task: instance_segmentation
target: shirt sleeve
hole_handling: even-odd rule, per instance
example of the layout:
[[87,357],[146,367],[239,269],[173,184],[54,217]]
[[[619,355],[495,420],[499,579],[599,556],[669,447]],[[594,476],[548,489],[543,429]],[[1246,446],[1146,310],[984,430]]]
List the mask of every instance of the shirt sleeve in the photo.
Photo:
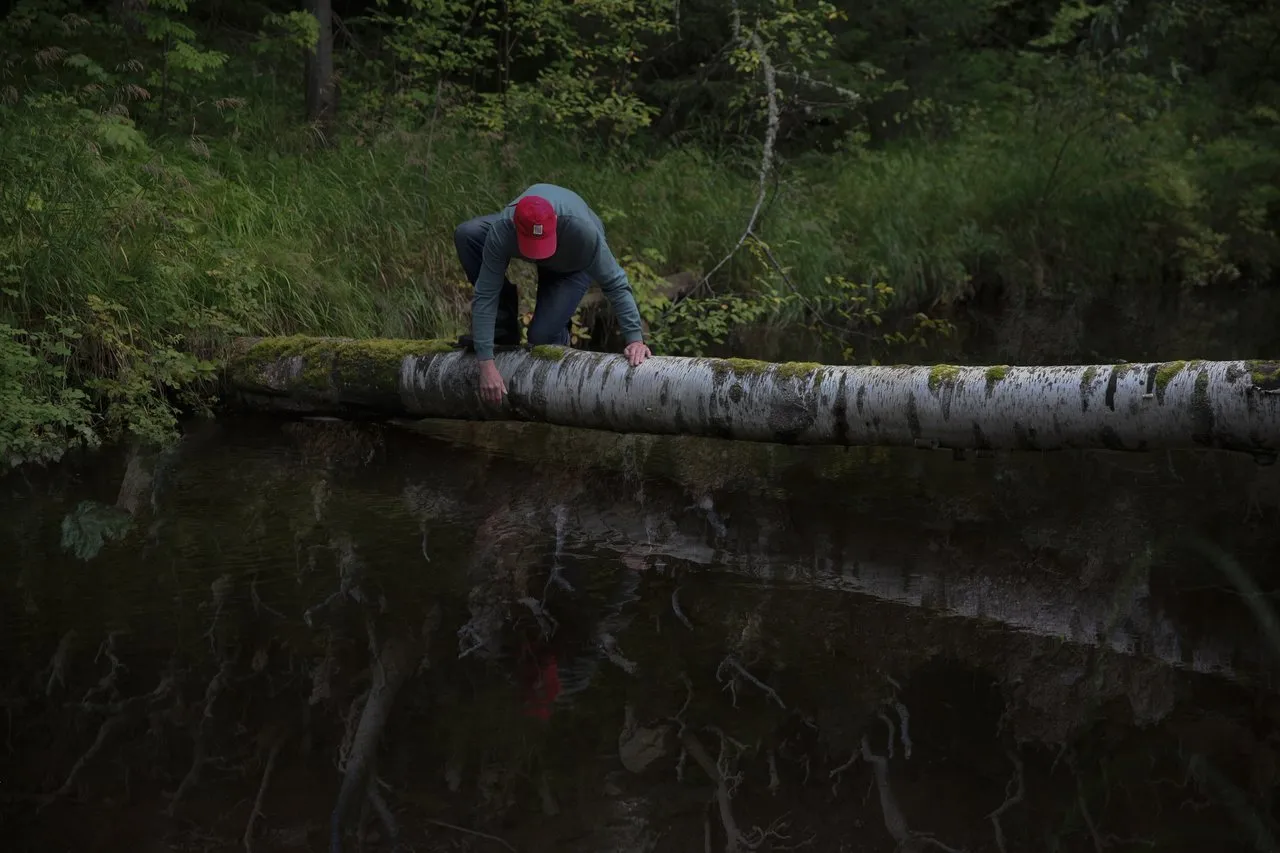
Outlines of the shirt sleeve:
[[509,228],[505,222],[497,222],[489,229],[483,249],[481,269],[475,283],[471,314],[472,336],[476,355],[479,360],[493,359],[493,350],[497,307],[506,271],[510,262]]
[[587,273],[600,285],[602,291],[609,300],[612,306],[627,344],[643,339],[641,318],[627,274],[613,255],[604,234],[597,231],[597,249]]

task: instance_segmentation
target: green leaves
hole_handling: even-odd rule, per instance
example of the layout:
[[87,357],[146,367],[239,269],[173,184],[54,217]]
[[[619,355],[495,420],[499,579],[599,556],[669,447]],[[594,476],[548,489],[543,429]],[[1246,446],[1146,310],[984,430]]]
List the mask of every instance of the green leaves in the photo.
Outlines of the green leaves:
[[0,473],[10,466],[28,462],[43,463],[59,459],[68,447],[80,445],[97,446],[98,438],[93,428],[94,417],[88,395],[68,383],[65,368],[77,336],[74,331],[56,324],[47,332],[39,333],[0,324]]
[[145,138],[137,129],[132,120],[124,116],[116,115],[107,115],[99,118],[95,123],[94,132],[95,136],[104,146],[121,150],[127,152],[136,152],[148,148]]
[[61,547],[83,561],[88,561],[96,557],[107,542],[124,538],[133,527],[134,520],[131,514],[122,509],[91,500],[84,500],[63,518],[61,526]]
[[[387,29],[386,43],[408,71],[399,90],[402,107],[412,112],[436,108],[435,99],[426,97],[444,79],[479,76],[481,83],[467,100],[450,106],[455,117],[497,135],[514,128],[551,124],[583,130],[600,129],[622,139],[648,125],[657,110],[630,91],[630,80],[643,57],[646,40],[669,33],[668,4],[659,0],[584,0],[571,4],[550,0],[407,0],[397,3],[381,0],[371,19]],[[381,10],[395,8],[400,14]]]

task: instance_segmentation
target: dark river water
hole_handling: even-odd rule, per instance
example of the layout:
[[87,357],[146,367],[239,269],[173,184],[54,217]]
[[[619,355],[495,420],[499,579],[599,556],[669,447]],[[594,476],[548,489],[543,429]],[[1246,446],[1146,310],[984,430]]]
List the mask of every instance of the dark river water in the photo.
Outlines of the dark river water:
[[944,452],[792,448],[598,433],[512,424],[427,423],[371,426],[321,421],[231,420],[193,425],[179,446],[160,454],[119,449],[0,479],[0,839],[12,851],[993,851],[1276,851],[1280,770],[1280,621],[1280,469],[1227,453],[1072,453],[956,458]]

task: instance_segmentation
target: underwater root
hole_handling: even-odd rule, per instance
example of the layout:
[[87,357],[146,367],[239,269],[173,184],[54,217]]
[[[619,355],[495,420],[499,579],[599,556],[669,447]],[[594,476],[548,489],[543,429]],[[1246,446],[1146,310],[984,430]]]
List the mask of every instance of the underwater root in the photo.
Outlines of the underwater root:
[[252,843],[254,826],[257,819],[263,817],[263,804],[270,780],[279,753],[285,739],[283,735],[275,740],[271,748],[265,765],[257,794],[247,821],[242,841],[246,853],[252,853]]
[[[721,761],[713,761],[694,733],[686,729],[680,734],[684,752],[691,756],[715,785],[715,802],[718,808],[720,820],[726,834],[725,853],[739,853],[756,850],[768,839],[787,841],[789,837],[785,833],[787,825],[779,819],[765,829],[755,827],[745,833],[740,830],[733,814],[730,781],[721,770]],[[724,751],[724,741],[729,739],[723,733],[717,732],[722,738],[722,755]],[[813,842],[812,837],[794,847],[801,847]]]
[[206,760],[207,727],[212,717],[212,708],[226,684],[231,667],[230,661],[224,661],[217,672],[210,681],[206,689],[202,716],[196,732],[191,766],[176,790],[170,795],[171,799],[167,812],[170,816],[174,815],[179,804],[187,792],[198,783]]
[[39,808],[44,808],[68,793],[73,787],[83,769],[102,749],[113,734],[131,724],[140,718],[145,707],[168,696],[173,687],[172,677],[166,675],[152,692],[105,706],[105,710],[111,715],[100,726],[94,742],[80,757],[74,764],[62,786],[56,791],[43,797]]
[[726,853],[737,853],[741,850],[747,849],[745,839],[738,827],[732,811],[731,799],[726,782],[718,768],[694,733],[686,731],[682,735],[682,744],[685,750],[695,761],[712,781],[715,786],[715,801],[718,805],[721,822],[726,834]]
[[1000,818],[1003,813],[1023,801],[1025,793],[1024,767],[1020,757],[1010,749],[1007,754],[1014,766],[1014,775],[1006,785],[1006,800],[988,815],[993,825],[996,842],[999,853],[1006,853],[1005,840]]
[[374,682],[362,712],[345,764],[345,769],[336,804],[331,816],[331,830],[330,853],[343,853],[343,841],[351,815],[357,804],[364,805],[369,798],[372,775],[378,744],[398,692],[414,669],[417,662],[415,650],[408,641],[393,637],[386,641],[378,658],[371,667]]
[[776,691],[747,670],[744,665],[732,654],[725,657],[717,667],[716,676],[717,683],[726,682],[726,689],[730,690],[735,708],[737,707],[736,680],[734,675],[730,672],[727,682],[724,676],[725,669],[731,669],[765,693],[767,697],[785,711],[786,705]]
[[493,835],[431,818],[425,818],[424,822],[453,831],[492,841],[502,846],[513,853],[516,853],[515,848],[510,844],[501,838]]
[[949,853],[960,853],[956,849],[949,846],[927,834],[910,829],[891,789],[888,778],[888,762],[886,758],[871,752],[865,734],[861,740],[861,756],[873,769],[876,787],[878,792],[885,828],[896,843],[898,850],[917,853],[930,845]]

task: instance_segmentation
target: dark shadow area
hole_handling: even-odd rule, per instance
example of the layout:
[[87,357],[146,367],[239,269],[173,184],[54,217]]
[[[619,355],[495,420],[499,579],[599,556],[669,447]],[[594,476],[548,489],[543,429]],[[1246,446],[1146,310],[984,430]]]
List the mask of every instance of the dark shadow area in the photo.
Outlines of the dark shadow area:
[[10,850],[822,851],[1271,851],[1279,834],[1274,799],[1280,756],[1274,597],[1280,553],[1280,472],[1225,453],[1001,455],[958,462],[946,453],[732,445],[726,442],[598,434],[511,424],[363,425],[243,420],[198,425],[168,452],[115,451],[3,482],[0,588],[4,741],[0,815]]

